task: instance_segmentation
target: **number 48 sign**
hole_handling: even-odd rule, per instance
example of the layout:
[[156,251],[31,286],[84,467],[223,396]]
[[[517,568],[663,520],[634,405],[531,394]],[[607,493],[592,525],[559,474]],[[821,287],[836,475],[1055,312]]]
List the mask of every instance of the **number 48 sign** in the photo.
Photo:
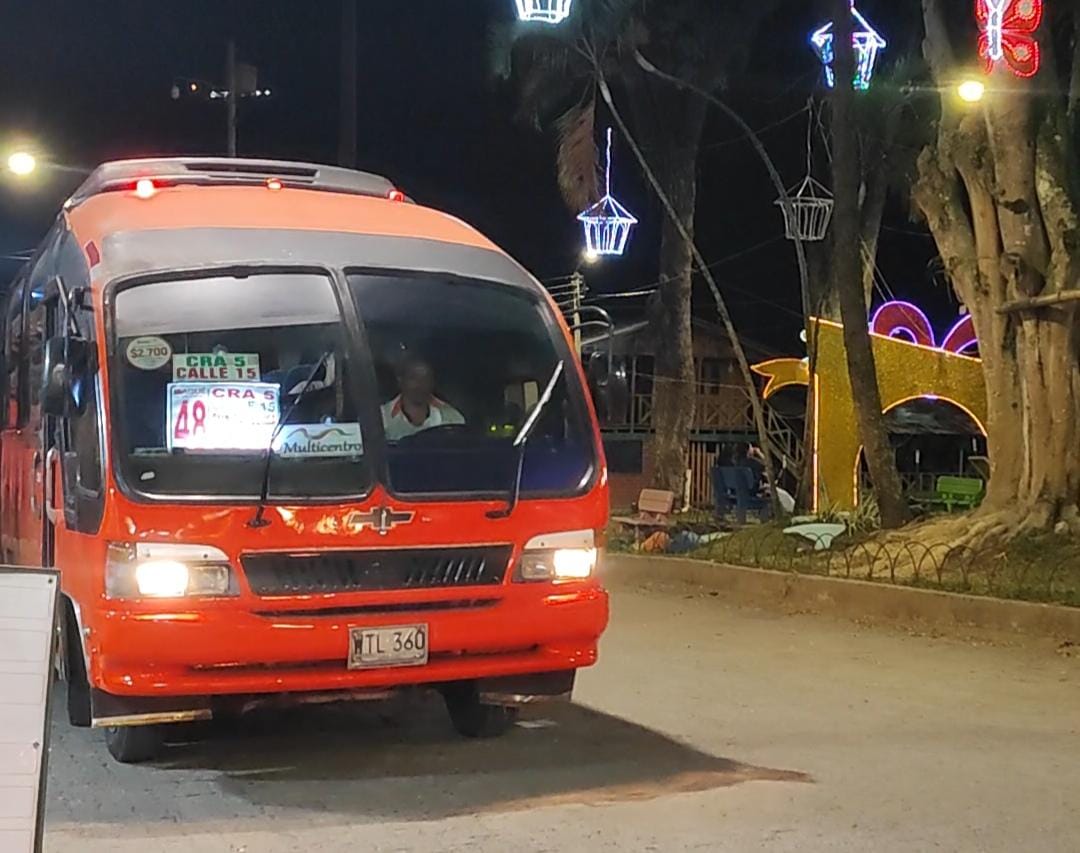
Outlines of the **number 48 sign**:
[[268,383],[235,383],[175,382],[168,385],[169,420],[168,449],[216,451],[243,450],[265,450],[271,439],[279,417],[279,386]]

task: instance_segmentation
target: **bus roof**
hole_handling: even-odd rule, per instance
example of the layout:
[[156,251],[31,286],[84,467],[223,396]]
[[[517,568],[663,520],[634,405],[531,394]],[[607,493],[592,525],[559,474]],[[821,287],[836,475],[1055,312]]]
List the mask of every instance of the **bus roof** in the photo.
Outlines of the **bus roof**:
[[[448,214],[412,203],[383,178],[345,169],[268,161],[237,160],[236,171],[218,170],[221,160],[128,160],[99,167],[64,208],[69,227],[97,269],[98,279],[183,267],[264,262],[341,265],[356,263],[426,269],[512,281],[531,287],[539,286],[520,266],[474,228]],[[151,180],[154,186],[135,191],[137,180]]]
[[276,181],[279,185],[386,198],[396,189],[388,179],[374,174],[338,167],[300,162],[239,158],[175,157],[135,159],[107,162],[97,167],[64,205],[69,209],[100,193],[134,188],[139,180],[148,180],[159,186],[186,185],[253,185]]

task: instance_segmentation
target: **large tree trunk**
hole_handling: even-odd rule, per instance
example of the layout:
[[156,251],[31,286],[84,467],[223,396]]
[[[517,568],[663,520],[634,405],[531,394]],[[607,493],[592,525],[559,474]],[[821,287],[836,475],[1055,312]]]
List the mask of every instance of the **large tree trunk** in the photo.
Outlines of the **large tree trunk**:
[[[655,346],[654,404],[652,409],[654,474],[654,486],[673,491],[680,501],[684,493],[691,432],[695,413],[696,382],[691,331],[692,248],[668,216],[662,222],[659,273],[661,283],[649,309],[650,330]],[[637,115],[643,149],[687,234],[694,235],[697,158],[706,109],[705,102],[691,93],[677,90],[657,81],[645,80],[640,91]]]
[[[914,199],[926,217],[957,295],[972,310],[988,393],[988,440],[992,473],[980,520],[965,533],[968,540],[1000,539],[1028,531],[1044,530],[1060,522],[1080,531],[1080,469],[1080,375],[1077,302],[1034,308],[1021,308],[1024,298],[1057,293],[1075,287],[1080,259],[1080,218],[1069,178],[1071,136],[1067,131],[1067,99],[1055,103],[1040,87],[997,71],[985,109],[960,116],[945,108],[936,144],[921,153]],[[927,36],[924,51],[939,81],[945,80],[953,61],[938,0],[923,0]],[[1033,108],[1033,97],[1041,98],[1038,118]],[[1044,68],[1040,75],[1052,80],[1053,68]]]
[[833,8],[836,82],[833,99],[833,165],[834,197],[832,274],[842,319],[849,376],[855,405],[858,429],[871,479],[874,485],[883,527],[900,527],[908,518],[908,510],[903,497],[895,460],[884,423],[874,357],[868,329],[867,308],[863,287],[859,197],[859,168],[854,116],[854,94],[852,83],[855,66],[852,44],[852,19],[849,0],[833,0]]

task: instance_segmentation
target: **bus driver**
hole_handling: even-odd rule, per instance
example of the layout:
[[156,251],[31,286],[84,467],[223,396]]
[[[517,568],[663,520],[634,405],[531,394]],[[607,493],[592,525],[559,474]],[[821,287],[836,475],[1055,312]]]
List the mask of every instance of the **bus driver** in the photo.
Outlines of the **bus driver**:
[[445,425],[458,425],[466,423],[463,415],[451,405],[434,396],[435,379],[432,367],[418,355],[406,354],[398,365],[396,374],[400,393],[380,408],[387,441],[395,442],[422,431]]

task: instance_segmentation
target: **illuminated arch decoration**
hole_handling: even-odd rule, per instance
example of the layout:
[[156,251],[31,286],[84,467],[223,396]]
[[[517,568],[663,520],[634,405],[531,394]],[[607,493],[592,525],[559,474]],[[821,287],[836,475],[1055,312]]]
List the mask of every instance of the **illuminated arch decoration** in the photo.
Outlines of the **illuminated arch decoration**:
[[558,24],[569,17],[573,0],[516,0],[517,11],[519,20],[531,22],[540,22],[550,24]]
[[1044,0],[976,0],[976,16],[980,29],[978,49],[984,61],[987,73],[991,72],[998,63],[1003,61],[1014,75],[1024,78],[1032,77],[1038,72],[1041,60],[1039,45],[1035,35],[1041,23],[1044,12]]
[[964,314],[946,334],[941,345],[941,349],[954,353],[961,354],[977,347],[977,339],[971,314]]
[[[881,336],[900,339],[929,348],[938,348],[933,328],[926,314],[915,304],[897,300],[884,303],[874,312],[870,322],[870,332]],[[956,354],[960,354],[977,347],[977,342],[973,320],[970,314],[964,314],[949,330],[942,339],[939,349]]]
[[909,302],[891,301],[880,306],[871,318],[870,327],[871,332],[886,337],[904,338],[913,343],[929,347],[935,347],[933,330],[929,320],[924,312],[917,306]]
[[[767,379],[762,395],[767,400],[784,387],[808,385],[813,396],[812,467],[812,492],[815,509],[827,504],[842,509],[853,509],[857,502],[857,472],[861,451],[854,404],[848,376],[842,326],[832,321],[815,318],[811,321],[818,346],[816,369],[812,378],[806,361],[798,358],[774,359],[753,366],[754,371]],[[871,330],[871,340],[884,412],[917,398],[948,401],[967,413],[984,434],[987,417],[986,394],[980,359],[961,353],[976,343],[969,314],[955,324],[938,347]]]
[[632,228],[639,221],[611,195],[612,130],[609,126],[607,133],[605,184],[605,195],[596,203],[578,215],[577,219],[583,224],[586,247],[585,251],[587,256],[612,255],[622,255],[625,250]]
[[[856,70],[853,85],[857,90],[867,90],[870,85],[879,54],[888,44],[855,7],[854,0],[851,0],[851,11],[854,25],[852,37],[856,60]],[[824,67],[826,83],[830,89],[835,86],[833,38],[832,29],[834,23],[830,21],[811,34],[810,41]]]

